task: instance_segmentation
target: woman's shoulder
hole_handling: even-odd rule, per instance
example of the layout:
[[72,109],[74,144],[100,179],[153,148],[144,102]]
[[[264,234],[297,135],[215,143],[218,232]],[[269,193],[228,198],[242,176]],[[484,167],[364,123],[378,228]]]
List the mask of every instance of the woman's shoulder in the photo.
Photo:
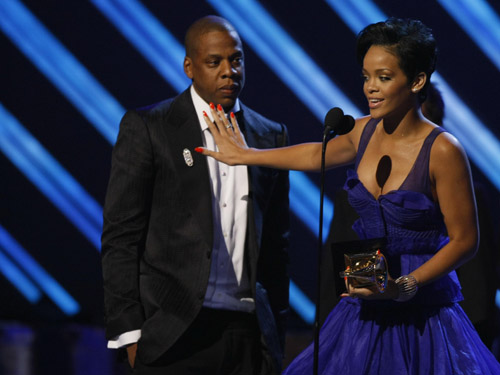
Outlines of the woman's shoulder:
[[366,115],[366,116],[359,117],[355,120],[354,127],[354,128],[359,127],[364,128],[368,122],[368,121],[372,120],[372,117],[370,115]]
[[455,136],[443,129],[443,131],[437,136],[432,148],[432,152],[438,157],[443,157],[447,155],[459,154],[463,154],[464,150],[461,144]]
[[442,131],[436,138],[432,146],[430,158],[430,162],[431,170],[436,170],[443,169],[444,172],[455,166],[468,164],[468,159],[465,150],[457,138],[447,131]]
[[372,118],[372,117],[368,115],[366,116],[360,117],[355,119],[355,124],[351,132],[347,134],[353,135],[357,139],[358,139],[368,123]]
[[371,116],[367,115],[366,116],[360,117],[355,119],[355,123],[354,130],[357,128],[363,130],[366,125],[372,118]]

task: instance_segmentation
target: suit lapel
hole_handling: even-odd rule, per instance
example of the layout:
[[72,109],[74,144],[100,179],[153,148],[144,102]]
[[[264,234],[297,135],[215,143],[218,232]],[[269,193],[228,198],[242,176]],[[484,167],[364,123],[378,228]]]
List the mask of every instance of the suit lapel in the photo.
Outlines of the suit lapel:
[[[208,165],[206,157],[195,152],[194,148],[203,145],[201,131],[197,115],[188,89],[184,92],[173,102],[166,122],[165,129],[173,162],[178,173],[183,194],[186,198],[186,204],[194,219],[199,225],[210,249],[212,248],[213,240],[212,204]],[[193,160],[193,166],[188,166],[185,159],[185,150],[188,150]]]
[[[249,260],[248,264],[252,265],[256,264],[259,254],[261,239],[263,214],[259,204],[261,200],[259,195],[260,193],[257,189],[259,186],[259,179],[262,172],[262,168],[255,166],[248,166],[249,182],[249,195],[248,218],[247,241],[246,240]],[[259,146],[255,132],[255,127],[258,127],[254,119],[249,118],[248,110],[242,103],[243,114],[237,117],[238,123],[245,136],[245,139],[249,147],[257,147]]]

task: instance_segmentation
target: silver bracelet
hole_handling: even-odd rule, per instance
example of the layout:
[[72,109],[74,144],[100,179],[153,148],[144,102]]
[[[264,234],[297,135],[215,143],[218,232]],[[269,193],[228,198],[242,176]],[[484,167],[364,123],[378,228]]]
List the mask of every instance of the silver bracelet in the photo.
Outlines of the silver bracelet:
[[410,275],[403,275],[396,279],[395,282],[397,286],[399,291],[399,296],[393,300],[400,302],[404,302],[409,300],[414,297],[418,290],[418,286],[417,281],[414,276]]

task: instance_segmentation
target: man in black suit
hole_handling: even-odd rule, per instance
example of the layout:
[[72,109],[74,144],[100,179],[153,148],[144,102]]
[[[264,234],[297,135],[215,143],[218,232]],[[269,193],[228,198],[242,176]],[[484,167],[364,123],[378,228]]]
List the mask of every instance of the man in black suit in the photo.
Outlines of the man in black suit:
[[249,146],[263,148],[285,146],[288,142],[286,127],[261,116],[241,103],[238,98],[245,81],[243,48],[239,37],[232,24],[219,17],[209,16],[196,21],[188,30],[185,38],[186,55],[183,69],[192,82],[192,86],[178,96],[143,109],[128,111],[121,121],[119,135],[113,151],[111,172],[104,210],[104,226],[102,238],[102,255],[108,347],[126,348],[130,365],[136,374],[275,374],[281,371],[285,330],[284,321],[288,308],[287,240],[289,227],[288,208],[288,172],[259,167],[227,166],[193,151],[197,146],[216,147],[202,113],[210,113],[210,105],[220,105],[226,113],[235,112]]

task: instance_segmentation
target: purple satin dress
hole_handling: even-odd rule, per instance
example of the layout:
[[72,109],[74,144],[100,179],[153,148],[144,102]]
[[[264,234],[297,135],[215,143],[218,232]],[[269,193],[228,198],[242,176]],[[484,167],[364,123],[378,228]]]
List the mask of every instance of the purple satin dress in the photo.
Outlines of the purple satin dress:
[[[500,374],[500,364],[482,342],[470,321],[458,303],[463,299],[455,271],[419,289],[415,297],[408,302],[382,301],[367,301],[348,297],[341,300],[328,316],[320,332],[318,369],[320,374],[364,375],[371,374],[391,375],[395,374],[414,375]],[[443,218],[438,206],[432,199],[429,174],[429,160],[431,147],[435,139],[443,130],[437,127],[427,137],[411,171],[400,188],[382,195],[377,199],[363,186],[355,171],[349,171],[345,185],[350,203],[360,216],[353,228],[361,239],[386,237],[388,242],[384,254],[387,259],[390,273],[393,278],[409,273],[424,263],[448,242]],[[284,370],[286,375],[300,375],[313,374],[313,343]],[[361,137],[356,163],[356,170],[378,122],[372,119],[367,124]]]

